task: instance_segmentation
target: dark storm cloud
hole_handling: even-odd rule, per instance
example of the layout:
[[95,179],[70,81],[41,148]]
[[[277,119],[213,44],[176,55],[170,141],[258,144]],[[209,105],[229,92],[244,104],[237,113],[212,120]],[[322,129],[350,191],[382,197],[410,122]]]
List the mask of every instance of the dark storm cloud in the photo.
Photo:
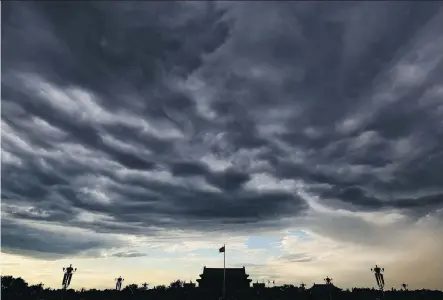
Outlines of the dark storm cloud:
[[179,162],[175,163],[171,163],[171,170],[174,175],[179,176],[205,175],[210,173],[210,172],[207,167],[203,164],[198,162]]
[[[439,2],[347,3],[205,3],[201,2],[171,3],[91,3],[7,2],[2,7],[2,196],[4,221],[9,231],[2,230],[3,249],[45,252],[44,234],[26,235],[33,229],[11,219],[64,224],[103,233],[158,235],[164,229],[189,229],[211,232],[224,228],[239,229],[275,225],[281,218],[302,216],[309,207],[299,190],[318,196],[321,204],[358,211],[399,210],[410,215],[421,216],[442,208],[443,164],[443,107],[442,6]],[[101,242],[66,240],[56,236],[61,245],[50,253],[69,255],[110,245]]]
[[92,237],[78,236],[74,237],[66,233],[50,231],[36,228],[2,218],[2,230],[1,234],[2,244],[2,252],[19,254],[31,256],[37,258],[52,259],[56,259],[69,256],[96,249],[105,248],[116,246],[122,246],[118,243],[100,239],[96,236]]

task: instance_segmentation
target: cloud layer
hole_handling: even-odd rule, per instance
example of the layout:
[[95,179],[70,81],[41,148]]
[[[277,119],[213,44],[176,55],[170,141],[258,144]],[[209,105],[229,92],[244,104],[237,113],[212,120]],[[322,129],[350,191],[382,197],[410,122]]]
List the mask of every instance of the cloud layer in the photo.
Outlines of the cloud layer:
[[[442,249],[442,242],[431,242],[442,233],[443,176],[443,11],[441,3],[280,3],[124,3],[95,3],[6,3],[2,7],[2,252],[48,259],[73,256],[130,258],[143,257],[154,248],[169,249],[179,241],[191,243],[207,239],[208,244],[198,249],[216,248],[225,236],[238,239],[239,251],[247,251],[246,238],[266,234],[283,237],[276,249],[268,253],[265,266],[250,261],[251,269],[283,278],[293,278],[282,265],[303,264],[305,273],[316,277],[327,266],[333,268],[343,258],[353,256],[356,264],[369,267],[379,258],[404,273],[402,266],[422,260],[387,259],[392,250],[408,253],[403,246],[420,237],[425,245],[414,250],[413,255]],[[313,240],[290,246],[284,242],[292,236],[286,229],[304,229]],[[337,274],[350,284],[354,270]],[[319,250],[325,247],[338,250],[332,257]],[[374,253],[362,259],[364,248]],[[432,286],[443,288],[436,280]]]

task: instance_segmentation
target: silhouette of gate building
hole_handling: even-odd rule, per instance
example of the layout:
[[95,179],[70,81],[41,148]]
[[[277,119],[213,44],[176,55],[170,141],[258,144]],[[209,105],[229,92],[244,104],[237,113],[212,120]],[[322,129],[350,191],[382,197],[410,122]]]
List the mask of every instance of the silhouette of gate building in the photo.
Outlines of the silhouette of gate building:
[[[198,284],[199,284],[198,288],[203,291],[212,292],[222,292],[223,286],[224,268],[208,268],[204,267],[203,272],[197,280]],[[226,268],[225,279],[226,293],[229,294],[240,291],[250,288],[250,284],[252,280],[248,278],[250,276],[246,272],[245,267],[240,268]]]

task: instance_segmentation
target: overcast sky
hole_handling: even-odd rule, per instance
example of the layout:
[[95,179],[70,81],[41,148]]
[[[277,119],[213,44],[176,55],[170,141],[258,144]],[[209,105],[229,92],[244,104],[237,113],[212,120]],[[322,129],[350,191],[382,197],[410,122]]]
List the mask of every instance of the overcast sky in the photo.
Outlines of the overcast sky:
[[321,283],[329,275],[340,288],[376,285],[370,269],[377,263],[386,269],[386,286],[399,288],[404,281],[412,288],[443,288],[443,4],[439,2],[365,2],[324,3],[142,2],[7,2],[2,4],[1,121],[1,243],[2,274],[24,277],[29,282],[60,288],[63,267],[71,263],[79,269],[72,282],[72,288],[112,288],[114,278],[122,275],[127,283],[167,284],[175,279],[195,280],[205,267],[223,267],[223,255],[217,249],[225,243],[227,267],[245,266],[252,280],[275,280],[277,284]]

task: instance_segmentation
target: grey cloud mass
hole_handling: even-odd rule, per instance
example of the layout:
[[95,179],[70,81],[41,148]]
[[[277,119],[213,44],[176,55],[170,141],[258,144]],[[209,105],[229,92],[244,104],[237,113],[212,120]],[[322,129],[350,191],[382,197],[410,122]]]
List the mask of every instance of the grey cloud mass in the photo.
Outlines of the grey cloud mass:
[[146,254],[137,252],[135,251],[130,251],[128,252],[121,252],[113,254],[112,256],[117,257],[126,258],[141,257],[146,256]]
[[[2,250],[24,253],[28,251],[67,256],[94,249],[120,247],[105,240],[81,240],[53,234],[49,229],[32,227],[33,221],[51,225],[66,225],[99,233],[160,235],[162,230],[185,229],[209,232],[225,228],[264,227],[284,219],[303,217],[310,208],[309,197],[314,197],[323,206],[357,212],[398,211],[415,219],[434,213],[443,207],[443,8],[440,2],[281,3],[179,2],[98,2],[7,2],[2,4],[2,169]],[[291,261],[310,261],[309,254],[282,258]],[[113,254],[119,258],[145,255],[136,251]]]
[[[120,247],[123,245],[109,239],[102,239],[96,236],[77,235],[74,237],[59,231],[51,231],[50,236],[46,230],[25,225],[6,219],[2,219],[2,252],[9,253],[17,253],[18,249],[22,254],[36,258],[51,260],[61,258],[68,255],[73,255],[85,252],[88,255],[92,254],[97,255],[97,250],[101,248]],[[17,218],[26,218],[26,216],[18,215]]]

